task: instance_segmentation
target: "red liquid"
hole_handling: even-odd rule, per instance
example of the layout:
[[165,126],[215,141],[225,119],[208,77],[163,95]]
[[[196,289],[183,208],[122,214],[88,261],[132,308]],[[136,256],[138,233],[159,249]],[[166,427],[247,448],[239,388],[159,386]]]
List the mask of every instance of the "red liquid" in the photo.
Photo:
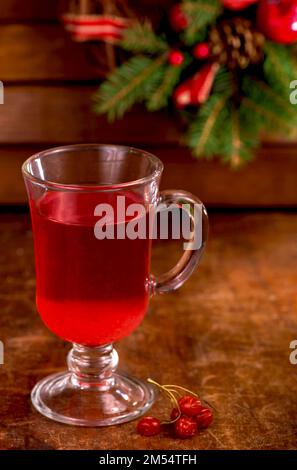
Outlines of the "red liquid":
[[[116,193],[94,193],[48,192],[38,201],[31,201],[31,209],[35,247],[37,284],[37,308],[45,324],[56,334],[66,340],[89,346],[102,345],[119,339],[130,334],[141,322],[147,309],[149,296],[147,286],[150,264],[150,238],[132,240],[128,239],[98,240],[94,234],[94,227],[99,218],[93,215],[96,205],[103,202],[116,206]],[[140,202],[132,193],[125,193],[125,204]],[[128,220],[122,218],[122,223],[126,226]]]

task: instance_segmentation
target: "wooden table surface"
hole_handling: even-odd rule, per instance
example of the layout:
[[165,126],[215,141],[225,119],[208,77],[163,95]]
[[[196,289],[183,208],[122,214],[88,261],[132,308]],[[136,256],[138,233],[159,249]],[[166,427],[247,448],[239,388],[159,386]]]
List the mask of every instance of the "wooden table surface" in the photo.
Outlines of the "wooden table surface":
[[[153,438],[139,437],[135,431],[135,423],[100,429],[70,427],[50,421],[33,410],[29,398],[30,391],[37,380],[46,375],[63,369],[69,345],[54,337],[43,325],[36,312],[34,302],[35,279],[34,274],[32,236],[27,214],[0,214],[0,338],[5,344],[5,364],[0,366],[0,449],[288,449],[297,448],[297,367],[289,363],[289,343],[297,337],[297,213],[244,213],[212,214],[210,240],[201,266],[188,283],[177,292],[156,298],[152,302],[152,311],[138,330],[117,345],[121,367],[144,379],[150,376],[163,383],[176,383],[196,390],[215,407],[216,418],[212,427],[191,440],[176,440],[169,433]],[[154,250],[155,265],[162,271],[176,260],[176,246],[172,243],[161,243]],[[159,398],[152,412],[158,416],[166,410],[166,402]]]

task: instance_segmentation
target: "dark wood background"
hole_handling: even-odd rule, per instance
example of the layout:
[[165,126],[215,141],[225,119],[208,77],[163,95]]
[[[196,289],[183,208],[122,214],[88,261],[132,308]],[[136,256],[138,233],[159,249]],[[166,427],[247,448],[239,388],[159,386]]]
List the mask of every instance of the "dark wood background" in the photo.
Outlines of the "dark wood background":
[[[33,153],[42,149],[62,144],[88,142],[122,143],[149,149],[161,158],[165,164],[163,186],[183,188],[196,193],[209,206],[224,206],[288,207],[297,206],[297,143],[285,141],[272,136],[264,140],[256,158],[252,163],[237,171],[231,170],[217,160],[210,162],[194,160],[186,149],[180,146],[180,128],[176,116],[170,116],[166,113],[149,114],[141,107],[136,108],[122,120],[112,125],[108,124],[104,117],[95,117],[91,110],[92,95],[99,83],[102,70],[92,59],[92,52],[89,45],[73,43],[57,19],[64,5],[57,0],[1,0],[0,17],[0,78],[5,84],[5,104],[0,106],[0,204],[16,204],[25,202],[25,193],[20,171],[21,162]],[[131,2],[131,6],[136,8],[138,13],[156,18],[166,10],[172,0],[140,0]]]
[[[5,364],[0,370],[0,449],[285,449],[296,449],[297,428],[296,371],[289,361],[290,342],[296,338],[297,325],[296,278],[297,246],[296,242],[297,218],[295,212],[253,211],[211,212],[209,243],[201,265],[184,287],[169,295],[156,297],[143,325],[118,345],[122,368],[143,379],[150,376],[162,383],[176,383],[197,391],[215,407],[215,420],[212,428],[187,441],[176,440],[170,433],[149,440],[136,434],[134,423],[99,430],[68,427],[45,419],[31,408],[29,394],[36,381],[48,374],[62,370],[69,345],[54,337],[44,326],[35,311],[35,280],[32,236],[28,214],[0,209],[0,339],[5,343]],[[179,146],[180,130],[177,120],[165,113],[149,114],[138,106],[124,119],[111,126],[101,117],[94,116],[90,110],[91,96],[98,85],[101,72],[90,59],[89,46],[72,42],[57,20],[60,6],[57,0],[0,0],[0,78],[5,84],[5,104],[0,106],[0,204],[24,204],[26,200],[20,169],[23,160],[38,150],[65,143],[96,142],[124,143],[150,149],[165,162],[163,187],[187,189],[199,195],[208,207],[297,207],[297,143],[290,143],[273,136],[266,138],[254,161],[239,171],[233,171],[216,160],[212,162],[194,160],[186,149]],[[177,245],[167,241],[154,246],[154,266],[158,274],[172,266],[177,256]],[[157,18],[171,0],[131,0],[138,10]],[[169,413],[160,399],[151,413],[158,416]]]

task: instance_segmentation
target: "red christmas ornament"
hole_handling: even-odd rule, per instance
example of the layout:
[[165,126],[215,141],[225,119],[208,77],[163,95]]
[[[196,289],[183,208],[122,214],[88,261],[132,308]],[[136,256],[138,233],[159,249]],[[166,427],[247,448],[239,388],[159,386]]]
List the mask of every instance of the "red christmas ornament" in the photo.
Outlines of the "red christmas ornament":
[[210,53],[210,48],[208,44],[209,43],[203,42],[196,44],[193,50],[193,56],[198,59],[205,59],[209,57]]
[[244,9],[257,2],[259,1],[257,0],[221,0],[223,5],[226,9],[237,11]]
[[176,4],[171,8],[169,16],[169,20],[171,25],[173,29],[177,32],[183,31],[188,25],[188,20],[182,9],[181,5],[180,4]]
[[260,0],[257,12],[257,21],[258,29],[269,39],[281,44],[292,44],[297,41],[297,0]]
[[217,72],[219,68],[219,64],[215,63],[209,63],[202,66],[198,72],[192,77],[187,80],[176,88],[173,95],[173,100],[176,106],[181,109],[189,105],[197,106],[205,102],[208,98]]
[[182,64],[184,60],[184,56],[182,52],[178,50],[171,50],[168,57],[168,61],[171,65],[175,66],[178,66]]

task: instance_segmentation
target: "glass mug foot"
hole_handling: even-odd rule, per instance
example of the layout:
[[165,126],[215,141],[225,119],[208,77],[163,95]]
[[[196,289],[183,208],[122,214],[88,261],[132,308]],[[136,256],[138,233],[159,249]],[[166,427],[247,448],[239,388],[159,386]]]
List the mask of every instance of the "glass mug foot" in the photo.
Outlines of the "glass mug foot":
[[81,426],[105,426],[119,424],[133,420],[141,416],[150,408],[154,401],[155,395],[154,389],[148,384],[144,383],[137,379],[121,373],[114,373],[118,363],[118,356],[112,345],[90,348],[78,345],[74,345],[68,356],[68,371],[51,375],[38,382],[32,391],[31,397],[34,407],[45,416],[59,422]]

